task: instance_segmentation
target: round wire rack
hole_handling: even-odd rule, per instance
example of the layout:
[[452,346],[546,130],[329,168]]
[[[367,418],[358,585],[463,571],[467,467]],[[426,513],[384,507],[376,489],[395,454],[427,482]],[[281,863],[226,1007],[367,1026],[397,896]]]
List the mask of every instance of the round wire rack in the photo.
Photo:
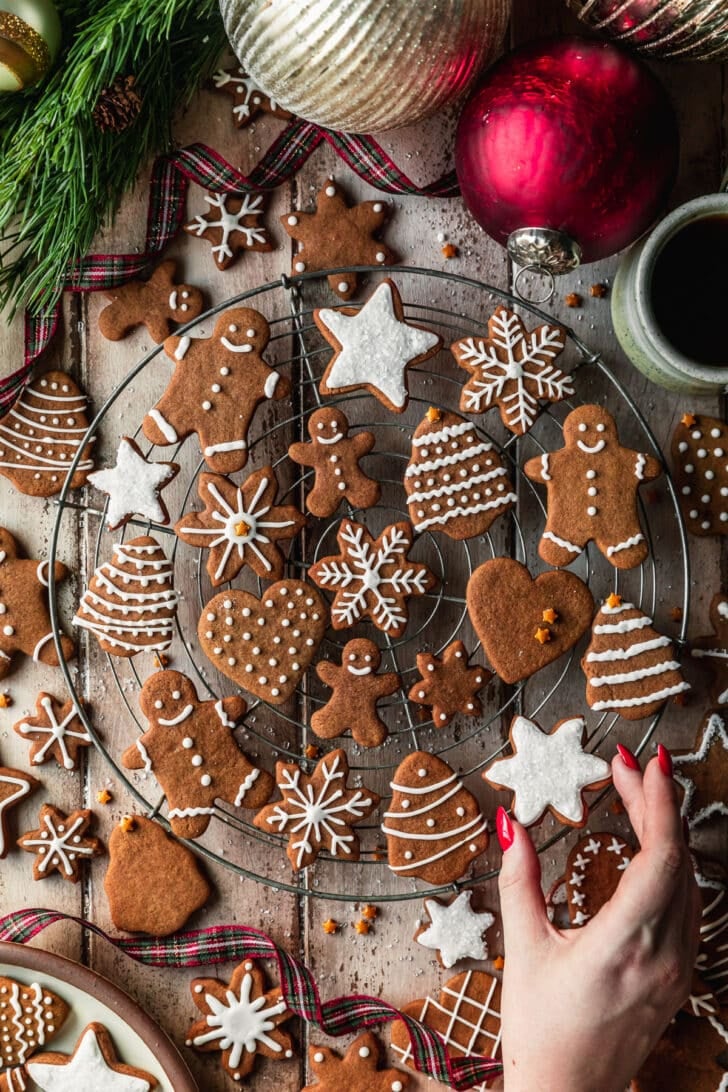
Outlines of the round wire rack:
[[[517,686],[504,686],[495,675],[481,695],[483,714],[477,718],[457,716],[447,728],[439,728],[406,698],[417,678],[416,653],[425,650],[439,654],[458,636],[477,662],[480,648],[468,618],[465,600],[466,581],[479,564],[493,557],[510,556],[526,563],[534,574],[544,568],[536,552],[546,513],[543,493],[520,471],[527,458],[562,446],[562,422],[577,404],[599,401],[615,415],[622,442],[657,457],[664,469],[648,500],[639,496],[640,517],[650,552],[641,567],[625,572],[614,569],[592,545],[570,566],[599,600],[617,591],[653,617],[661,587],[670,586],[670,600],[682,605],[682,622],[673,639],[680,650],[685,642],[690,585],[687,540],[675,490],[655,438],[632,398],[601,359],[572,329],[566,328],[567,344],[559,363],[575,377],[576,396],[544,407],[530,431],[520,438],[502,429],[496,411],[473,418],[479,437],[495,444],[520,499],[481,536],[460,541],[426,531],[416,537],[411,557],[430,566],[438,582],[428,594],[410,601],[410,621],[397,640],[364,622],[342,632],[329,629],[316,658],[338,661],[344,644],[354,636],[370,636],[382,650],[382,670],[399,672],[401,689],[377,708],[390,733],[379,748],[363,749],[348,737],[320,742],[310,730],[310,717],[330,696],[311,666],[288,703],[276,707],[247,695],[249,709],[236,735],[244,751],[269,770],[281,759],[312,770],[316,760],[305,756],[307,745],[346,749],[354,782],[379,792],[385,812],[394,770],[409,752],[422,749],[439,755],[457,771],[488,815],[501,799],[477,775],[508,747],[507,728],[513,714],[522,713],[547,727],[585,704],[577,649]],[[380,504],[362,513],[343,503],[330,519],[311,518],[289,549],[284,576],[305,579],[308,567],[321,557],[337,553],[336,532],[342,517],[358,519],[374,534],[409,515],[402,478],[411,453],[411,435],[430,405],[457,412],[463,377],[446,346],[463,335],[487,336],[488,317],[501,302],[522,313],[527,326],[555,320],[534,305],[478,280],[420,268],[388,267],[404,299],[406,318],[439,332],[446,347],[425,365],[408,371],[409,404],[405,414],[393,415],[365,391],[321,399],[317,385],[332,351],[312,321],[315,307],[332,305],[325,278],[334,273],[353,272],[376,281],[382,268],[356,267],[288,278],[253,288],[219,304],[177,333],[196,332],[219,313],[239,305],[254,306],[267,317],[272,332],[265,359],[291,379],[291,402],[276,402],[255,417],[249,437],[249,460],[237,481],[263,465],[272,465],[280,483],[276,504],[295,503],[301,511],[315,472],[292,463],[286,452],[292,442],[307,438],[307,416],[322,405],[343,407],[354,431],[364,426],[376,435],[375,449],[363,460],[363,468],[382,485]],[[58,650],[61,634],[52,568],[65,519],[82,517],[90,571],[111,558],[113,545],[148,532],[161,542],[174,565],[176,586],[183,591],[169,665],[192,678],[201,698],[218,698],[237,691],[204,656],[197,640],[197,620],[208,600],[224,588],[213,588],[206,572],[207,551],[186,546],[171,528],[182,513],[200,508],[196,482],[206,466],[193,439],[186,444],[160,449],[163,459],[182,463],[182,473],[163,493],[171,520],[166,526],[135,519],[116,532],[107,532],[101,496],[87,487],[77,500],[67,488],[85,444],[81,443],[62,490],[50,548],[50,610]],[[292,876],[285,854],[286,838],[257,830],[249,813],[218,803],[214,817],[225,826],[223,839],[213,825],[189,847],[244,877],[293,893],[328,899],[392,901],[422,897],[420,881],[390,878],[378,818],[356,828],[362,840],[361,860],[350,863],[321,854],[314,865]],[[132,435],[147,454],[152,449],[141,433],[141,419],[152,400],[146,392],[143,412],[133,398],[135,381],[143,374],[162,394],[171,373],[161,344],[143,357],[101,406],[87,432],[90,437],[103,425],[118,438]],[[91,670],[103,670],[118,692],[119,708],[129,725],[129,744],[148,727],[136,701],[144,679],[155,669],[150,652],[124,660],[98,651]],[[166,825],[165,800],[152,776],[134,779],[108,750],[85,711],[69,665],[59,656],[66,684],[97,747],[143,809]],[[618,715],[587,716],[588,749],[606,749]],[[430,893],[449,893],[496,877],[492,866]],[[245,567],[233,583],[261,596],[266,584]],[[542,852],[571,829],[548,824],[537,839]],[[659,713],[644,724],[636,750],[642,752],[661,717]],[[651,524],[660,510],[659,544]]]

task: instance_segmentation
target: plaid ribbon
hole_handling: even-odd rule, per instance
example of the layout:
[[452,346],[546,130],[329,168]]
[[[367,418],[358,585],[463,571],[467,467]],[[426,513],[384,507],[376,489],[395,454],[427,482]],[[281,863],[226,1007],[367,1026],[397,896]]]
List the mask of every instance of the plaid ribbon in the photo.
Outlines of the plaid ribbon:
[[327,1034],[336,1037],[359,1031],[363,1028],[401,1020],[407,1027],[417,1069],[458,1090],[464,1090],[499,1075],[502,1069],[500,1063],[481,1057],[451,1058],[439,1036],[419,1021],[398,1011],[395,1007],[380,999],[364,995],[343,996],[322,1003],[315,980],[306,966],[277,945],[263,932],[248,926],[222,926],[185,932],[169,938],[113,938],[98,927],[80,918],[45,909],[24,909],[0,918],[0,940],[24,944],[33,939],[48,926],[61,921],[73,921],[97,935],[137,962],[150,966],[186,968],[247,959],[272,959],[277,962],[282,993],[290,1010]]
[[[69,271],[63,287],[72,292],[97,291],[116,287],[140,275],[148,264],[157,257],[174,237],[183,223],[187,190],[190,181],[214,193],[237,194],[275,189],[294,176],[322,142],[327,142],[353,171],[372,186],[391,194],[447,198],[459,193],[455,170],[420,188],[400,169],[373,138],[334,132],[300,119],[293,119],[274,141],[248,176],[242,173],[211,148],[203,144],[195,144],[158,158],[154,164],[150,185],[145,249],[141,252],[122,254],[98,254],[85,256]],[[29,380],[33,364],[47,346],[58,325],[61,305],[59,300],[51,309],[25,316],[25,349],[23,366],[0,381],[0,417],[8,410]]]

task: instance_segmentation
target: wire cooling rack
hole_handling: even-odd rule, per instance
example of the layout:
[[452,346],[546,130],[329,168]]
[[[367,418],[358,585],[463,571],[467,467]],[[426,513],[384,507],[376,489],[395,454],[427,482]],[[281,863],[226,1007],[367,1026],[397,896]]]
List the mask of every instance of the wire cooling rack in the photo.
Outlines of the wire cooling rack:
[[[319,742],[307,725],[331,693],[319,683],[312,665],[289,704],[274,707],[251,697],[238,737],[244,750],[271,771],[276,760],[297,761],[310,770],[315,763],[303,756],[307,743],[346,748],[354,781],[381,793],[385,812],[393,771],[406,754],[418,748],[443,756],[461,775],[488,815],[503,798],[485,786],[478,774],[507,747],[507,726],[517,711],[538,719],[544,728],[586,706],[577,650],[517,686],[507,687],[494,678],[481,696],[484,711],[479,718],[457,717],[446,729],[438,729],[406,697],[417,678],[416,653],[425,649],[439,654],[456,636],[464,640],[476,663],[480,651],[468,619],[464,594],[470,573],[490,557],[511,556],[528,564],[534,574],[544,569],[535,552],[545,519],[544,496],[519,469],[529,457],[562,447],[562,421],[577,404],[601,401],[615,415],[622,442],[663,459],[657,443],[634,401],[598,355],[572,329],[566,328],[567,346],[558,363],[575,376],[575,397],[561,403],[547,405],[525,437],[503,431],[496,411],[473,418],[479,437],[494,443],[515,486],[519,503],[498,518],[485,535],[459,542],[427,531],[416,537],[411,558],[429,565],[439,582],[428,595],[410,601],[410,623],[396,640],[365,623],[344,631],[329,631],[316,657],[338,660],[342,646],[353,636],[370,636],[383,651],[382,671],[397,670],[403,685],[379,710],[391,733],[382,747],[364,750],[348,738]],[[271,462],[282,485],[276,504],[295,503],[301,510],[314,473],[291,462],[286,451],[292,441],[307,438],[306,419],[320,405],[343,407],[354,430],[365,426],[376,435],[375,447],[362,466],[382,484],[380,505],[361,514],[344,504],[330,519],[313,519],[291,544],[284,576],[304,579],[310,564],[336,550],[336,531],[342,517],[358,518],[374,533],[408,516],[403,480],[411,449],[411,434],[431,404],[457,412],[464,376],[446,348],[455,339],[472,334],[487,336],[487,319],[500,302],[521,312],[528,326],[556,320],[535,306],[474,279],[419,268],[391,267],[386,270],[401,290],[407,318],[442,334],[445,349],[422,367],[408,370],[410,401],[405,414],[393,415],[368,393],[354,392],[322,400],[317,386],[331,353],[312,320],[315,306],[332,306],[325,278],[349,268],[280,279],[234,296],[177,332],[193,334],[222,311],[241,305],[257,307],[270,322],[271,336],[265,359],[292,380],[291,402],[271,403],[270,424],[259,411],[249,435],[249,461],[236,480]],[[177,539],[171,527],[182,514],[200,506],[196,480],[205,467],[193,437],[184,446],[166,447],[154,454],[183,463],[174,502],[171,487],[164,495],[171,517],[169,527],[135,519],[113,534],[106,530],[101,495],[87,487],[78,500],[63,487],[49,554],[53,563],[64,521],[82,512],[89,544],[88,573],[111,558],[113,544],[150,532],[163,544],[184,596],[169,666],[190,676],[202,698],[224,696],[235,689],[207,660],[197,643],[196,622],[207,601],[223,588],[211,588],[205,567],[208,551],[192,549]],[[355,864],[320,856],[312,867],[292,877],[284,854],[286,839],[254,828],[251,813],[220,804],[214,817],[226,826],[225,851],[209,833],[189,846],[238,874],[293,893],[337,900],[372,899],[387,901],[421,897],[421,884],[412,880],[383,883],[387,867],[378,815],[358,829],[362,844],[361,860]],[[570,566],[590,587],[597,601],[616,590],[653,617],[661,588],[669,587],[670,602],[682,604],[682,624],[674,639],[678,649],[684,645],[689,601],[689,566],[686,536],[673,484],[665,465],[649,500],[639,497],[640,517],[651,552],[641,567],[624,573],[612,568],[592,545]],[[89,437],[103,427],[115,446],[122,435],[134,436],[147,454],[151,447],[140,433],[146,406],[133,403],[134,381],[153,364],[160,395],[172,372],[161,344],[146,354],[107,399],[88,428]],[[155,668],[149,652],[126,661],[100,652],[96,662],[118,690],[120,711],[129,720],[130,741],[147,727],[136,702],[142,683]],[[153,777],[134,781],[99,737],[85,712],[69,667],[60,656],[66,683],[98,748],[142,807],[165,823],[165,802]],[[588,749],[603,749],[619,716],[587,716]],[[429,893],[445,893],[495,877],[490,868],[445,888],[428,888]],[[245,569],[233,583],[261,595],[266,583]],[[60,628],[51,563],[51,616],[59,652]],[[635,750],[644,750],[661,714],[647,721]],[[567,832],[547,830],[539,841],[542,852]],[[269,846],[269,852],[255,853],[256,869],[250,868],[250,840]],[[356,267],[354,271],[376,283],[382,268]],[[660,542],[654,538],[652,513],[660,509]],[[568,700],[579,708],[563,708],[566,685],[573,687]],[[66,480],[68,484],[85,444],[81,443]]]

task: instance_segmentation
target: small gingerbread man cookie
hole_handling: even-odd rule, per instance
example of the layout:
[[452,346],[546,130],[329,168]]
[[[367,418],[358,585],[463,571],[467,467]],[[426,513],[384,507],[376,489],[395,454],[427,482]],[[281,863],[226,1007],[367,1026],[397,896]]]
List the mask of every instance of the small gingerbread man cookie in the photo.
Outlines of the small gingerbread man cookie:
[[176,444],[194,432],[198,435],[204,457],[211,470],[221,474],[235,473],[245,465],[248,455],[247,435],[256,407],[266,399],[281,400],[290,393],[290,382],[267,364],[262,355],[270,337],[270,327],[263,315],[251,308],[236,308],[223,313],[217,320],[212,338],[170,337],[164,343],[164,349],[177,366],[163,396],[146,416],[142,425],[145,436],[154,444],[165,445]]
[[539,554],[548,564],[558,567],[569,565],[592,540],[611,564],[619,569],[630,569],[640,564],[648,556],[648,547],[640,523],[637,508],[637,490],[642,483],[657,478],[661,472],[660,464],[655,458],[620,445],[614,418],[601,406],[593,404],[579,407],[569,414],[563,425],[564,448],[532,458],[524,465],[524,471],[531,480],[546,483],[548,498],[547,522],[539,547]]
[[341,667],[329,661],[321,661],[315,666],[318,677],[334,692],[326,705],[314,713],[311,719],[311,729],[321,738],[335,738],[350,730],[354,739],[359,745],[369,748],[380,745],[388,735],[388,729],[377,714],[376,706],[380,699],[396,692],[400,685],[400,679],[397,673],[376,674],[381,662],[381,653],[377,646],[369,639],[354,639],[347,643],[342,652]]
[[334,513],[344,498],[355,508],[364,509],[377,505],[381,494],[380,484],[364,474],[359,461],[373,450],[375,439],[371,432],[363,431],[349,437],[349,420],[339,408],[323,408],[314,412],[307,423],[311,441],[294,443],[288,450],[289,457],[300,465],[314,468],[315,474],[314,485],[306,500],[307,509],[316,517],[325,518]]
[[100,331],[105,338],[115,341],[121,340],[139,325],[145,325],[152,339],[158,343],[163,342],[172,332],[175,325],[183,325],[198,317],[204,309],[204,300],[202,292],[192,285],[176,282],[176,261],[166,260],[160,264],[146,282],[135,280],[106,291],[104,295],[112,301],[100,314],[98,321]]

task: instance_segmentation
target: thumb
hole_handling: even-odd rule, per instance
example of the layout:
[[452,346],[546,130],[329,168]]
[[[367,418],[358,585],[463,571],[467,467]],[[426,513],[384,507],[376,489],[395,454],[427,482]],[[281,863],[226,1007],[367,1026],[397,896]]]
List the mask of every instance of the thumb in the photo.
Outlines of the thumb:
[[545,937],[550,928],[547,916],[545,901],[541,886],[541,868],[537,853],[525,828],[509,816],[503,807],[499,807],[496,816],[496,830],[503,854],[499,879],[499,888],[505,948],[507,954],[525,943]]

